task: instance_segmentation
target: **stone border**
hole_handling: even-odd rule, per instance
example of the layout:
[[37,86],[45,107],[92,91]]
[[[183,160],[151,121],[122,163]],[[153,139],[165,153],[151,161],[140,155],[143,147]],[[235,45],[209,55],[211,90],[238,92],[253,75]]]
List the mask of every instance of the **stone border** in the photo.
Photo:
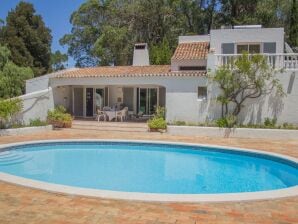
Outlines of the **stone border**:
[[51,125],[48,125],[46,126],[27,127],[22,128],[8,129],[1,129],[0,132],[0,136],[12,136],[26,134],[38,133],[42,131],[46,131],[53,130],[53,126]]
[[188,136],[201,136],[224,137],[247,138],[252,138],[275,139],[282,139],[286,140],[293,139],[298,139],[298,130],[275,129],[268,129],[240,128],[230,129],[214,127],[209,127],[187,126],[180,126],[168,125],[167,129],[168,133],[173,135]]
[[[240,201],[263,200],[268,200],[281,198],[298,196],[298,185],[291,187],[282,189],[265,191],[241,193],[202,194],[164,194],[150,193],[126,192],[103,190],[92,189],[68,186],[33,180],[0,172],[0,181],[7,182],[22,186],[45,190],[50,192],[66,194],[82,196],[113,199],[132,200],[142,201],[161,202],[235,202]],[[233,151],[247,152],[265,156],[275,157],[290,161],[291,162],[298,163],[298,159],[292,157],[274,153],[257,150],[221,146],[200,144],[180,143],[160,141],[123,140],[105,139],[101,140],[95,139],[74,139],[72,140],[66,139],[58,140],[49,140],[33,141],[1,145],[0,147],[0,151],[4,151],[8,147],[39,143],[71,142],[120,142],[147,143],[151,143],[172,145],[199,146],[209,148],[221,149]]]

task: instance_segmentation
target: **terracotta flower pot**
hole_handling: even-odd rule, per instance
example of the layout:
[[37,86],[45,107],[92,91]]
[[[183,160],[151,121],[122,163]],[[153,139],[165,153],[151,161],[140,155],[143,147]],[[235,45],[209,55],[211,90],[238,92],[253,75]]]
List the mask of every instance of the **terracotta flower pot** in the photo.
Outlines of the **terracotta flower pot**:
[[52,125],[53,125],[54,128],[63,128],[64,126],[64,122],[56,120],[49,120],[48,123]]
[[64,128],[71,128],[72,126],[72,122],[64,122]]

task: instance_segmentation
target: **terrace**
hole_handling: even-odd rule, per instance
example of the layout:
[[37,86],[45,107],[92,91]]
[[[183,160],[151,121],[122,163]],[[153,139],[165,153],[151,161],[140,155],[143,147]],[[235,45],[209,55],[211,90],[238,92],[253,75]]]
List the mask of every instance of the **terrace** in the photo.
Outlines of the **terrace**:
[[[287,223],[298,223],[298,218],[297,211],[298,197],[285,198],[276,200],[268,200],[244,202],[214,203],[155,203],[104,199],[67,195],[62,195],[15,185],[3,182],[0,182],[0,222],[17,224],[26,223],[70,223],[74,224],[79,223],[142,223],[146,224],[151,223],[173,223],[177,224],[214,223]],[[298,156],[297,152],[298,140],[290,140],[287,141],[275,139],[274,140],[254,139],[227,138],[193,137],[172,136],[168,134],[146,133],[128,133],[113,131],[93,131],[74,128],[72,129],[65,129],[35,134],[22,135],[12,138],[9,136],[0,138],[0,144],[23,141],[49,139],[61,139],[92,138],[97,139],[106,138],[139,139],[173,141],[223,145],[238,147],[247,147],[262,150],[280,153],[296,157]]]

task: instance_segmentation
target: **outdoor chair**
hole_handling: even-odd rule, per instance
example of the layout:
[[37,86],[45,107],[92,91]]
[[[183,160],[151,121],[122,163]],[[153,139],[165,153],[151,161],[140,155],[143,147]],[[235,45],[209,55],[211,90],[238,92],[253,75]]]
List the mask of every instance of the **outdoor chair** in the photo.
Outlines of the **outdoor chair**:
[[121,122],[122,122],[127,119],[128,109],[128,107],[125,107],[125,108],[119,111],[117,111],[116,116],[116,120],[117,122],[119,117]]
[[99,108],[97,111],[97,121],[99,122],[102,117],[105,122],[107,117],[107,116],[105,112],[100,110]]

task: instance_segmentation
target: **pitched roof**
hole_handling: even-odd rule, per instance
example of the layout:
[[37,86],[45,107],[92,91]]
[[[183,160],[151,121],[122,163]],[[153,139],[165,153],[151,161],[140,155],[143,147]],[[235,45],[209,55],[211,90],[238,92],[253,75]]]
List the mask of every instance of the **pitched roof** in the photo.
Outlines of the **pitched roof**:
[[143,77],[148,76],[202,76],[206,74],[206,71],[170,71],[170,65],[151,65],[149,66],[103,66],[99,67],[81,68],[74,69],[61,71],[53,76],[55,78],[78,78],[99,77],[132,77],[139,76]]
[[191,42],[189,43],[179,43],[172,58],[173,59],[179,59],[177,60],[186,59],[207,59],[207,55],[209,50],[209,42]]

